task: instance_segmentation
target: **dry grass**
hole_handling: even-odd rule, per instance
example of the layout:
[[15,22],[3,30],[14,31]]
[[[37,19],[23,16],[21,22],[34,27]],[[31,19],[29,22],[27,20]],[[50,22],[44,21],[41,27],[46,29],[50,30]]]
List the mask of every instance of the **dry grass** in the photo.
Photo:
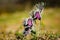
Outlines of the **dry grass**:
[[[13,36],[15,32],[18,31],[19,33],[22,33],[23,30],[25,30],[23,29],[24,28],[22,24],[23,23],[23,19],[29,16],[28,12],[29,13],[29,11],[24,11],[24,12],[15,12],[14,14],[10,14],[10,15],[9,14],[6,14],[7,13],[3,14],[0,16],[0,33],[3,33],[3,34],[0,34],[1,35],[0,38],[5,38],[5,36],[10,35],[5,33],[9,33],[11,31],[13,33]],[[52,32],[53,34],[60,33],[60,8],[45,8],[45,9],[42,15],[42,20],[40,21],[40,23],[38,21],[36,25],[36,31],[38,28],[37,25],[40,25],[40,31],[39,31],[42,34],[46,33],[47,34],[47,33],[51,33]],[[41,24],[41,25],[40,24]],[[42,36],[43,36],[43,35]],[[15,36],[14,36],[15,37]],[[30,36],[29,36],[30,37]],[[5,40],[5,39],[4,40]]]

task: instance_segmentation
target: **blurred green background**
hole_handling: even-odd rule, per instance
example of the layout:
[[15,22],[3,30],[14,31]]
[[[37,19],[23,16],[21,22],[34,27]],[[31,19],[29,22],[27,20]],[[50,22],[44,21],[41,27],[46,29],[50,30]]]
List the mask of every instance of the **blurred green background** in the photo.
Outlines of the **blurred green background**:
[[[29,13],[33,8],[33,6],[37,3],[42,1],[39,0],[0,0],[0,33],[3,32],[10,32],[8,31],[16,32],[14,31],[19,30],[21,33],[23,31],[23,27],[22,22],[23,24],[23,19],[29,17]],[[50,1],[46,0],[47,1],[41,0],[45,3],[45,7],[44,10],[42,14],[41,26],[41,30],[44,30],[42,31],[46,30],[47,31],[51,31],[55,33],[56,32],[60,32],[60,1],[58,0],[57,1],[53,0],[48,0]],[[57,4],[58,4],[58,5],[57,6]]]

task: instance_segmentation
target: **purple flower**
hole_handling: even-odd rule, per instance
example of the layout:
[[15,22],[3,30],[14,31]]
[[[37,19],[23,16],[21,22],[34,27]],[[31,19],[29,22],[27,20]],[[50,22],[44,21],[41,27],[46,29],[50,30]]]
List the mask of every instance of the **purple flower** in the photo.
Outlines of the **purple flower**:
[[41,17],[38,11],[35,13],[35,18],[40,20],[41,18]]
[[28,19],[27,23],[30,28],[33,24],[32,21],[32,20],[33,19]]

